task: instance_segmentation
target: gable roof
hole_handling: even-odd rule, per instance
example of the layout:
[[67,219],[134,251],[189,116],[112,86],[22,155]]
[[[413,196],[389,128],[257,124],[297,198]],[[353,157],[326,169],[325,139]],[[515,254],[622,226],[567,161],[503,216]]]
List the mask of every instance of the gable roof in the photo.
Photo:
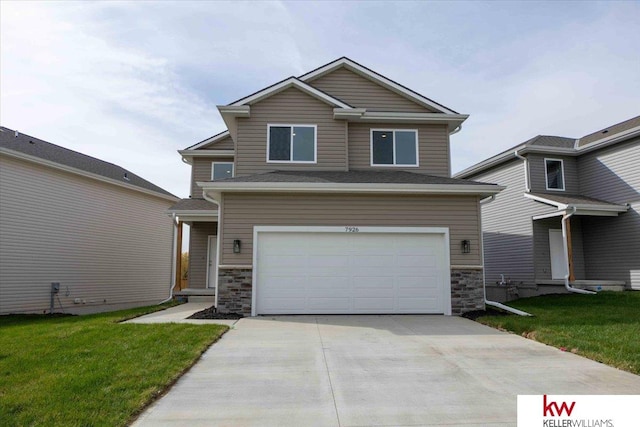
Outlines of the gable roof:
[[588,152],[621,142],[640,135],[640,115],[578,139],[557,136],[539,135],[525,142],[512,147],[465,169],[453,175],[457,178],[467,178],[495,166],[516,158],[516,154],[537,153],[573,156],[578,156]]
[[148,193],[155,193],[171,200],[177,200],[177,197],[135,174],[119,166],[45,141],[4,127],[0,127],[0,153],[6,154],[33,161],[39,161],[53,167],[57,166],[68,171],[96,177],[108,182],[131,188],[140,189]]
[[421,105],[429,107],[439,112],[447,114],[458,114],[457,112],[412,90],[407,87],[384,76],[344,56],[340,58],[313,70],[298,77],[301,81],[309,82],[333,71],[339,68],[344,67],[376,83]]
[[191,146],[185,148],[185,150],[193,150],[198,149],[222,140],[231,135],[228,130],[224,131],[203,140]]
[[249,105],[274,95],[289,88],[294,87],[332,106],[341,108],[350,109],[354,107],[312,86],[297,78],[292,76],[256,92],[231,103],[226,105],[228,107]]

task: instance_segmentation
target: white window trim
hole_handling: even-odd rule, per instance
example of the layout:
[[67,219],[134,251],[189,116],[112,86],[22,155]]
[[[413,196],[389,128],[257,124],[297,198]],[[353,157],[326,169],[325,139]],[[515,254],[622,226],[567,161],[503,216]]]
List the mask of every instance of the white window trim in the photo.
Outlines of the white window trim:
[[[370,166],[375,167],[409,168],[415,168],[419,167],[419,135],[417,129],[388,128],[370,128]],[[396,164],[396,143],[395,132],[398,131],[414,132],[416,141],[415,148],[416,146],[416,164]],[[375,164],[373,160],[373,131],[386,132],[393,132],[393,164]]]
[[[269,163],[292,164],[317,164],[318,136],[317,125],[313,124],[267,124],[267,139],[266,162]],[[287,160],[270,160],[270,131],[271,127],[291,127],[290,152],[291,159],[293,156],[293,127],[312,127],[314,130],[314,157],[313,161]]]
[[232,178],[235,177],[235,167],[234,162],[212,162],[211,167],[211,181],[214,181],[214,171],[215,165],[219,164],[230,165],[232,166]]
[[[563,159],[551,158],[544,158],[545,186],[547,191],[565,191],[566,188],[566,184],[564,170],[564,164]],[[549,182],[547,168],[547,161],[559,161],[561,165],[562,184],[562,188],[549,188]]]

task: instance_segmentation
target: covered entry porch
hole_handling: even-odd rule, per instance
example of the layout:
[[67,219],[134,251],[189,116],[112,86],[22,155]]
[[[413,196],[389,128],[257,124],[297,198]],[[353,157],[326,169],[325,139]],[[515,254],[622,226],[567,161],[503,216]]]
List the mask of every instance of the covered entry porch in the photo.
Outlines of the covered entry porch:
[[[214,301],[215,297],[217,270],[218,226],[218,209],[216,205],[203,199],[194,199],[190,198],[182,200],[170,208],[168,212],[173,216],[175,229],[174,267],[175,269],[174,296],[182,296],[192,302],[205,301]],[[181,273],[183,268],[182,261],[182,247],[184,224],[189,225],[189,254],[188,277],[187,281],[182,280]]]
[[539,294],[566,292],[585,290],[593,291],[610,290],[624,290],[628,284],[619,277],[613,277],[594,267],[590,261],[594,254],[592,249],[604,243],[599,241],[599,236],[591,231],[595,224],[601,225],[614,220],[621,214],[627,211],[628,207],[582,196],[572,196],[529,193],[524,196],[557,208],[547,213],[532,217],[534,252],[534,262],[535,282]]

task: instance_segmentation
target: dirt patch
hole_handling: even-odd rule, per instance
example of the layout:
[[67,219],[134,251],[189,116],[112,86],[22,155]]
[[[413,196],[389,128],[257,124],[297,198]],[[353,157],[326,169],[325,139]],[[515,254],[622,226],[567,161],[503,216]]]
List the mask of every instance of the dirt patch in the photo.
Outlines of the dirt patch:
[[228,319],[232,320],[239,319],[243,317],[243,315],[236,313],[218,313],[215,307],[213,306],[208,308],[201,311],[197,312],[187,318],[190,319]]
[[467,312],[462,314],[461,316],[475,321],[478,318],[484,316],[510,316],[514,314],[492,308],[488,308],[485,310],[479,310]]

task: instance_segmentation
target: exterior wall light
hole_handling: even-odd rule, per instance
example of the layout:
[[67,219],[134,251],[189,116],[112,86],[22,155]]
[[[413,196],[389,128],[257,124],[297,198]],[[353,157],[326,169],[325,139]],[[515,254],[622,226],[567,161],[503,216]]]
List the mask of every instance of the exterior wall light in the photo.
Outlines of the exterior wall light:
[[233,253],[241,253],[241,241],[237,239],[233,241]]
[[461,243],[461,249],[462,253],[466,254],[470,253],[471,248],[470,247],[470,240],[462,240]]

